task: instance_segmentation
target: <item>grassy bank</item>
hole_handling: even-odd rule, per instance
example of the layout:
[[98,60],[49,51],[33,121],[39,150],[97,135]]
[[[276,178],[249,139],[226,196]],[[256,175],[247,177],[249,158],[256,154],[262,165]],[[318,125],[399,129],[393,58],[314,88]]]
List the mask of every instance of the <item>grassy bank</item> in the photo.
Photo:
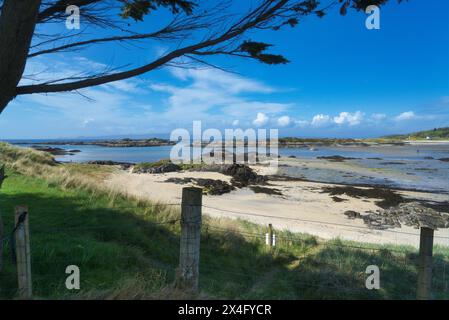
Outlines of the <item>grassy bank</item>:
[[[31,249],[34,293],[37,298],[107,298],[130,299],[159,298],[189,298],[186,293],[173,290],[171,286],[178,262],[179,246],[179,206],[158,205],[109,192],[98,185],[100,180],[115,168],[80,165],[55,165],[45,154],[19,150],[14,155],[0,146],[0,161],[8,163],[7,178],[0,192],[0,207],[7,232],[12,231],[14,205],[27,204],[30,208]],[[275,249],[270,252],[264,244],[265,228],[243,221],[218,220],[205,217],[202,233],[200,273],[200,298],[304,299],[313,298],[411,299],[415,298],[416,274],[416,252],[413,248],[388,246],[381,247],[337,240],[324,242],[312,236],[276,231],[277,241]],[[437,248],[435,252],[434,290],[436,298],[449,298],[447,288],[449,253],[447,248]],[[4,250],[4,267],[0,274],[0,298],[15,298],[16,276],[9,250]],[[79,266],[81,271],[81,290],[75,292],[65,289],[65,267],[72,264]],[[381,268],[381,290],[365,290],[366,266],[375,264]]]

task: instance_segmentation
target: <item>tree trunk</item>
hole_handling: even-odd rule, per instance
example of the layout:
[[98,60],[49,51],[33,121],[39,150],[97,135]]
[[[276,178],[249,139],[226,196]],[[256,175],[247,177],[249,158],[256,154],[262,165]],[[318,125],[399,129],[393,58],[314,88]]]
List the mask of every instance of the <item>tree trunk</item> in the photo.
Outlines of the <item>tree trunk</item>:
[[5,0],[3,6],[0,17],[0,114],[8,104],[16,95],[16,88],[23,74],[25,67],[28,53],[35,28],[41,0]]

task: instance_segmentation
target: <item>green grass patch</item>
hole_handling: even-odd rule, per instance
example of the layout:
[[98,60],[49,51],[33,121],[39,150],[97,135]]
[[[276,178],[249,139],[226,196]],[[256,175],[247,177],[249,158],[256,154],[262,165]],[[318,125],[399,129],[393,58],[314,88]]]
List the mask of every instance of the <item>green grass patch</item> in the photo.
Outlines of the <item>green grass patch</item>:
[[[29,208],[33,286],[35,298],[51,298],[62,299],[79,298],[100,299],[111,298],[124,299],[185,298],[187,294],[171,289],[179,256],[180,228],[178,220],[180,216],[179,207],[154,204],[97,188],[91,182],[108,174],[110,168],[76,165],[57,167],[67,177],[57,180],[58,173],[45,167],[42,172],[50,172],[53,177],[17,173],[11,164],[22,160],[18,158],[8,161],[7,177],[0,192],[0,207],[7,234],[13,229],[13,212],[16,205],[27,204]],[[200,273],[200,297],[213,298],[246,299],[414,299],[416,294],[417,268],[417,249],[405,246],[379,246],[338,240],[324,241],[312,236],[276,230],[276,246],[270,250],[265,244],[266,228],[243,220],[215,219],[205,216],[202,231]],[[449,299],[448,285],[449,273],[449,248],[435,246],[433,289],[435,299]],[[3,256],[4,265],[0,275],[0,298],[10,299],[16,297],[16,269],[11,260],[10,244],[7,240]],[[65,289],[66,267],[73,264],[81,268],[81,290],[73,292]],[[379,265],[381,272],[381,290],[369,290],[365,289],[366,266]],[[89,184],[81,185],[79,176],[90,180]]]

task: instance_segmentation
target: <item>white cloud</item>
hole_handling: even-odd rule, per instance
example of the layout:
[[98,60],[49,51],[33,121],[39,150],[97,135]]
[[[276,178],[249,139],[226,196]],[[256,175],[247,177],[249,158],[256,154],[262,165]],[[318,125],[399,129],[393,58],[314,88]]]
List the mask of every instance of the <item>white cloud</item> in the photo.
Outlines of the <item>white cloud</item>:
[[322,126],[329,123],[330,121],[330,117],[329,115],[321,114],[316,114],[312,119],[312,120],[311,124],[314,126]]
[[373,113],[370,117],[372,120],[377,121],[381,121],[386,119],[387,117],[387,115],[383,113]]
[[416,118],[416,116],[414,112],[412,111],[406,111],[408,112],[404,112],[395,117],[395,120],[398,121],[411,120]]
[[239,120],[234,120],[232,123],[233,126],[238,126],[240,122]]
[[93,122],[94,121],[96,120],[92,118],[87,118],[89,119],[85,119],[83,122],[83,125],[86,126]]
[[278,118],[277,122],[279,126],[284,127],[289,126],[291,122],[291,118],[288,116],[281,116],[283,117]]
[[229,73],[219,70],[210,68],[208,69],[193,69],[171,68],[170,70],[172,74],[179,79],[184,81],[189,80],[194,80],[194,87],[198,89],[202,88],[219,87],[228,92],[235,94],[246,92],[263,93],[271,93],[275,91],[274,88],[267,86],[263,83],[234,74]]
[[306,126],[309,125],[309,121],[305,120],[294,120],[295,125],[299,126],[297,127],[301,127],[301,128]]
[[257,115],[256,119],[253,122],[254,125],[259,127],[262,126],[263,126],[268,123],[269,119],[270,118],[263,113],[259,112]]
[[170,69],[171,73],[178,79],[184,81],[180,85],[152,84],[150,88],[159,92],[167,93],[168,97],[165,101],[165,110],[153,113],[154,119],[167,126],[191,125],[192,120],[202,120],[206,126],[216,126],[222,124],[229,124],[238,118],[239,123],[249,123],[254,120],[254,114],[263,113],[268,118],[273,117],[291,107],[291,104],[261,101],[260,94],[267,94],[274,91],[274,89],[253,80],[214,69],[187,70],[183,69]]
[[360,124],[363,119],[363,115],[364,114],[359,111],[353,113],[346,112],[342,112],[337,116],[333,118],[334,122],[339,125],[348,124],[352,126]]

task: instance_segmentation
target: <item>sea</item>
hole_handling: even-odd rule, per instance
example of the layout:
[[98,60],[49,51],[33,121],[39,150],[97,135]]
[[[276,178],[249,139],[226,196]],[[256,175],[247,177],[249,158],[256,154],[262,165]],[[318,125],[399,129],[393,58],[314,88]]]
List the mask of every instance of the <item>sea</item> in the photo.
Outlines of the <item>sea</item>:
[[[346,168],[337,170],[333,169],[331,165],[327,168],[312,169],[305,166],[283,166],[279,168],[280,174],[303,178],[315,181],[338,183],[380,185],[445,193],[449,193],[449,163],[439,159],[449,158],[449,143],[429,144],[419,145],[387,145],[365,146],[318,146],[311,148],[279,148],[279,155],[286,157],[309,160],[336,155],[355,159],[345,160]],[[135,147],[108,147],[89,145],[58,145],[56,140],[49,146],[69,150],[77,150],[81,151],[72,155],[56,156],[56,160],[62,162],[71,162],[80,163],[89,161],[104,160],[135,163],[152,162],[169,158],[173,146]],[[41,140],[11,140],[7,142],[23,147],[30,147]],[[362,175],[360,168],[365,169]],[[352,165],[355,170],[350,170]]]

